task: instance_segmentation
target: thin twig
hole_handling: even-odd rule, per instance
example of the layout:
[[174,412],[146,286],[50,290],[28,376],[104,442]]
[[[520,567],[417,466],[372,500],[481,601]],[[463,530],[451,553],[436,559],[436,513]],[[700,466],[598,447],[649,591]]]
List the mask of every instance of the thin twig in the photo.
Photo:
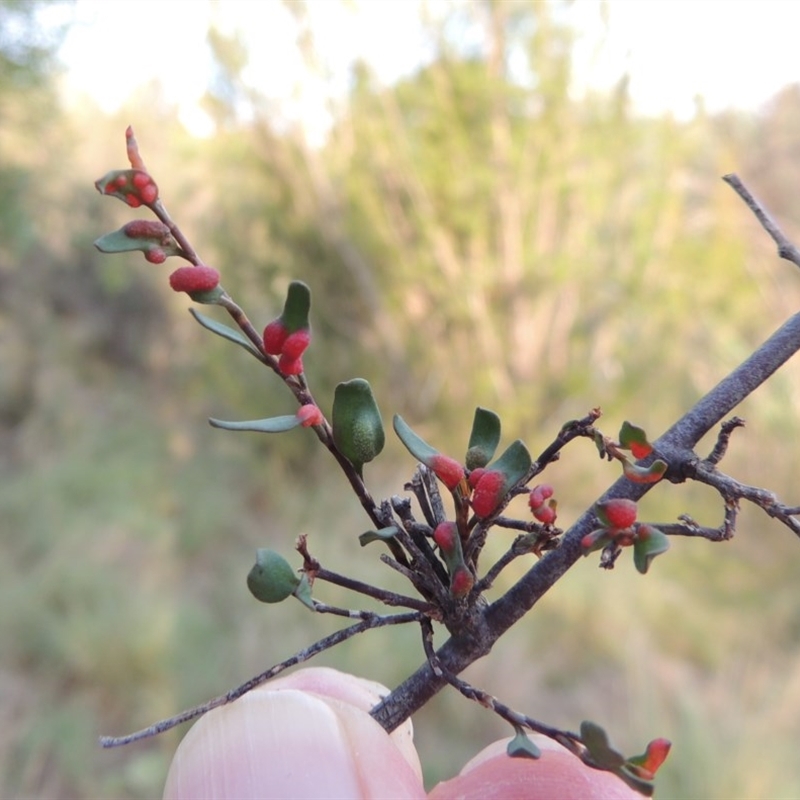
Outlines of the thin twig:
[[787,239],[777,224],[763,206],[744,185],[736,174],[731,173],[723,176],[722,180],[729,184],[737,193],[756,217],[762,226],[777,245],[779,257],[790,261],[800,268],[800,250]]
[[778,520],[800,537],[800,519],[797,519],[797,509],[780,503],[774,493],[766,489],[744,484],[725,474],[720,472],[710,465],[703,461],[697,461],[687,467],[688,475],[693,479],[711,486],[718,491],[728,504],[735,504],[742,500],[747,500],[760,508],[768,515]]
[[[450,582],[444,566],[436,555],[420,525],[416,521],[411,510],[411,504],[408,499],[397,496],[392,496],[391,501],[393,509],[402,522],[405,531],[416,548],[416,552],[411,555],[417,557],[423,570],[427,573],[428,582],[446,587]],[[426,533],[430,536],[431,532],[429,528]]]
[[553,442],[545,448],[537,458],[532,467],[526,482],[542,472],[547,465],[558,458],[563,447],[575,438],[584,437],[593,438],[594,434],[593,426],[602,413],[600,407],[595,407],[583,419],[573,420],[563,425]]
[[407,607],[425,613],[432,611],[434,607],[429,602],[399,594],[364,583],[330,571],[321,567],[315,574],[316,579],[325,581],[371,597],[389,606],[398,607]]
[[[510,547],[474,586],[473,591],[480,593],[485,591],[491,587],[503,569],[519,557],[533,553],[540,555],[542,550],[549,549],[548,544],[557,545],[546,533],[540,533],[533,531],[515,538]],[[533,523],[537,528],[544,528],[541,524]]]
[[423,648],[434,673],[442,677],[465,697],[492,711],[512,725],[524,727],[553,739],[579,757],[584,755],[585,749],[578,734],[558,729],[540,722],[509,707],[501,702],[497,698],[457,677],[441,664],[433,647],[433,629],[429,619],[422,619],[420,625],[422,630]]
[[713,450],[705,460],[707,464],[714,466],[718,464],[726,454],[731,434],[736,429],[745,426],[745,421],[738,416],[734,416],[729,420],[723,423]]
[[232,702],[289,668],[309,660],[320,653],[366,630],[385,626],[417,622],[426,617],[419,612],[408,612],[403,614],[384,616],[373,614],[356,624],[327,636],[317,642],[226,693],[177,715],[160,721],[142,730],[120,737],[105,736],[100,738],[101,745],[105,748],[117,747],[155,736],[179,725],[201,716],[214,709]]

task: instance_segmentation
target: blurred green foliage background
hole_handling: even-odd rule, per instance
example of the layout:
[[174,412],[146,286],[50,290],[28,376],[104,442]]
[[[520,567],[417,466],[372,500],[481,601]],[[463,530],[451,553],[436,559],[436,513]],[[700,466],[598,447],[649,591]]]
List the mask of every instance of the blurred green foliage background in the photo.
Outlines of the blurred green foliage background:
[[[368,377],[387,417],[398,411],[425,437],[455,455],[464,449],[475,404],[499,411],[507,441],[522,436],[534,452],[549,442],[563,422],[599,404],[605,412],[599,426],[612,436],[626,417],[656,436],[800,306],[799,279],[718,175],[738,171],[796,241],[800,240],[799,86],[788,86],[759,114],[708,115],[700,103],[691,122],[633,115],[624,76],[612,93],[570,98],[572,32],[550,2],[459,6],[426,21],[437,57],[397,85],[381,86],[368,63],[358,63],[327,140],[317,148],[240,82],[246,54],[216,29],[209,32],[221,75],[207,99],[218,126],[212,138],[194,139],[179,125],[174,110],[133,99],[120,114],[60,108],[54,47],[36,24],[37,3],[0,3],[0,251],[0,797],[138,797],[157,796],[181,731],[121,751],[101,752],[96,736],[132,730],[218,694],[333,629],[334,621],[314,618],[298,605],[267,608],[251,599],[243,583],[256,546],[271,545],[289,556],[297,533],[309,533],[311,550],[330,568],[400,589],[403,585],[355,537],[369,525],[339,474],[308,431],[273,437],[212,431],[205,417],[240,419],[292,412],[291,396],[247,355],[196,327],[158,269],[135,256],[100,257],[90,243],[137,214],[96,194],[91,181],[125,162],[123,130],[130,121],[170,210],[258,327],[277,315],[287,281],[299,277],[313,288],[314,343],[306,359],[309,381],[324,406],[339,379]],[[800,542],[764,515],[745,510],[736,540],[723,545],[679,540],[643,579],[624,556],[611,574],[582,561],[485,660],[465,677],[535,717],[573,729],[585,718],[597,720],[631,754],[657,735],[674,740],[673,754],[658,778],[659,798],[800,797],[800,605],[795,591]],[[749,426],[735,435],[724,470],[798,503],[800,377],[794,361],[739,409]],[[428,782],[450,775],[478,748],[507,732],[491,715],[446,691],[416,717]],[[318,660],[394,685],[419,665],[422,655],[415,630],[369,633]],[[559,521],[565,528],[618,473],[579,441],[547,475],[559,498]],[[643,500],[641,518],[665,521],[686,512],[708,525],[722,521],[720,501],[701,487],[663,486]],[[366,475],[376,497],[397,493],[414,466],[402,447],[392,440]],[[465,18],[482,33],[483,49],[465,51],[454,36]],[[303,13],[297,13],[298,44],[313,64],[314,47]],[[319,597],[346,606],[360,601],[325,585]],[[522,563],[504,574],[494,593],[521,574]],[[500,531],[489,549],[499,557],[507,543]]]

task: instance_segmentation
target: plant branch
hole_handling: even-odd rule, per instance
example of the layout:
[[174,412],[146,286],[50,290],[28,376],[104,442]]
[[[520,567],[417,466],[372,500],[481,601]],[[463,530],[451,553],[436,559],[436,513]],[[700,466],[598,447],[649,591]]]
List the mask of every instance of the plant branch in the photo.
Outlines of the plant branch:
[[387,605],[412,608],[424,613],[430,613],[435,609],[431,604],[417,598],[407,597],[339,574],[323,568],[317,560],[308,551],[306,535],[300,535],[295,548],[304,558],[304,570],[311,581],[319,580],[334,584],[377,600]]
[[[655,442],[650,461],[661,458],[669,465],[666,476],[671,482],[684,482],[697,458],[693,450],[701,438],[765,381],[800,349],[800,312],[791,317],[749,357],[703,397]],[[469,634],[451,637],[436,653],[440,663],[455,675],[490,651],[497,639],[530,610],[582,555],[581,539],[594,528],[596,520],[592,505],[564,535],[558,548],[549,552],[538,562],[502,597],[489,606]],[[371,710],[371,715],[390,732],[422,706],[447,683],[431,669],[431,664],[427,662]],[[622,476],[599,499],[625,498],[637,501],[655,485],[634,483]],[[755,208],[762,208],[751,198]]]
[[779,257],[787,260],[800,267],[800,250],[787,239],[771,216],[761,204],[744,185],[736,174],[731,173],[723,176],[722,180],[729,184],[742,199],[777,245]]
[[687,471],[689,477],[714,488],[723,498],[727,506],[738,506],[739,500],[746,500],[758,506],[768,515],[780,521],[799,537],[800,535],[800,521],[797,517],[798,509],[787,506],[779,502],[775,494],[769,490],[744,484],[725,474],[720,472],[713,466],[704,461],[698,461],[693,464],[689,465]]
[[188,721],[195,719],[216,708],[229,704],[291,667],[309,660],[320,653],[345,641],[353,636],[374,628],[420,621],[426,617],[419,612],[409,612],[401,614],[382,616],[365,612],[359,612],[367,615],[360,622],[331,634],[226,693],[179,714],[160,721],[142,730],[120,737],[105,736],[100,738],[101,745],[105,748],[117,747],[155,736]]

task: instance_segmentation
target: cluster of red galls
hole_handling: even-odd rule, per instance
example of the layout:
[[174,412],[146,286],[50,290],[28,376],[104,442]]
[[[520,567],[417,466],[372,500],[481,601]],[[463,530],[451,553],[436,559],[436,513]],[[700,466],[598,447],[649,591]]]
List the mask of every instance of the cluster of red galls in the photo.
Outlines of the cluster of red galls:
[[[278,368],[283,376],[298,375],[304,371],[302,356],[312,340],[310,328],[305,327],[290,331],[282,318],[278,317],[269,323],[263,330],[263,350],[270,355],[278,356]],[[192,296],[198,293],[210,292],[218,287],[220,277],[218,271],[204,265],[177,268],[169,277],[170,285],[174,291],[185,292]],[[147,253],[148,260],[158,262]]]
[[154,204],[158,197],[158,188],[151,176],[145,171],[135,169],[124,171],[108,182],[103,190],[105,194],[119,195],[131,208]]
[[[503,499],[509,487],[506,484],[506,476],[498,470],[483,468],[472,469],[465,481],[472,491],[470,500],[473,510],[478,517],[485,518],[491,515]],[[548,484],[540,484],[531,489],[529,496],[529,505],[535,518],[544,524],[553,524],[557,516],[557,503],[553,497],[553,488]],[[453,458],[439,454],[430,458],[428,465],[441,481],[452,491],[465,480],[465,471],[461,464]]]
[[637,540],[647,540],[653,530],[652,526],[642,523],[637,523],[637,503],[631,500],[622,498],[617,498],[599,502],[595,506],[595,511],[603,526],[585,535],[580,542],[585,551],[592,551],[611,543],[621,547],[627,547],[635,544]]
[[263,341],[265,353],[279,357],[278,366],[283,375],[297,375],[303,372],[302,355],[310,343],[311,333],[309,328],[301,328],[290,332],[280,317],[267,324],[263,333]]

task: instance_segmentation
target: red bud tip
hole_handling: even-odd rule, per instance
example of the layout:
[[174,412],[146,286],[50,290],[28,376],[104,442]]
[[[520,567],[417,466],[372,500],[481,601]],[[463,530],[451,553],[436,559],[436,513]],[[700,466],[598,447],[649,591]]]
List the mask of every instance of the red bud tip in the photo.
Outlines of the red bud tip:
[[284,355],[281,355],[278,363],[278,367],[282,375],[286,376],[291,375],[300,375],[303,371],[303,365],[302,358],[292,359],[288,358]]
[[162,240],[169,236],[169,229],[163,222],[152,220],[134,220],[123,226],[123,232],[130,238],[158,238]]
[[145,169],[144,164],[138,150],[138,145],[133,132],[132,126],[128,126],[125,132],[126,142],[126,147],[128,158],[132,168],[141,170]]
[[450,584],[450,591],[452,596],[459,598],[466,596],[470,591],[474,584],[474,578],[468,569],[462,565],[457,568],[452,574]]
[[280,355],[285,342],[288,337],[288,332],[280,319],[278,318],[268,324],[264,329],[263,336],[264,349],[266,353],[273,355]]
[[529,497],[529,507],[534,511],[543,505],[545,501],[553,495],[553,487],[548,484],[542,484],[534,487],[531,491]]
[[299,358],[307,348],[310,342],[311,336],[310,329],[305,328],[295,331],[286,337],[281,349],[280,353],[288,358],[293,360]]
[[642,766],[647,770],[654,775],[667,758],[671,748],[671,742],[663,737],[650,742],[646,749],[646,758],[645,762]]
[[648,443],[633,442],[630,447],[632,455],[638,460],[647,457],[653,450],[652,446]]
[[609,523],[610,527],[621,530],[628,528],[633,525],[636,520],[637,510],[637,505],[633,500],[617,498],[597,504],[598,508],[605,516]]
[[448,554],[452,552],[456,546],[456,540],[458,535],[456,523],[452,522],[443,522],[438,525],[434,531],[433,536],[434,541],[441,549],[444,553]]
[[207,266],[189,266],[176,269],[169,277],[170,285],[174,291],[190,293],[211,291],[219,285],[220,276],[217,270]]
[[301,406],[296,413],[296,415],[300,421],[302,426],[305,427],[320,425],[323,420],[323,415],[320,409],[315,404],[311,403],[312,404],[306,404]]
[[484,467],[474,469],[470,472],[468,480],[469,485],[474,489],[477,485],[480,479],[486,471]]
[[165,252],[160,248],[154,247],[147,250],[144,254],[145,258],[149,263],[159,264],[163,263],[167,257]]
[[493,470],[487,470],[480,478],[475,488],[472,500],[472,506],[475,513],[480,517],[487,517],[496,509],[502,498],[502,491],[505,481],[505,476],[500,472]]
[[447,488],[452,491],[460,484],[464,477],[464,471],[462,466],[456,460],[444,455],[435,455],[430,459],[429,466],[440,480],[444,483]]

